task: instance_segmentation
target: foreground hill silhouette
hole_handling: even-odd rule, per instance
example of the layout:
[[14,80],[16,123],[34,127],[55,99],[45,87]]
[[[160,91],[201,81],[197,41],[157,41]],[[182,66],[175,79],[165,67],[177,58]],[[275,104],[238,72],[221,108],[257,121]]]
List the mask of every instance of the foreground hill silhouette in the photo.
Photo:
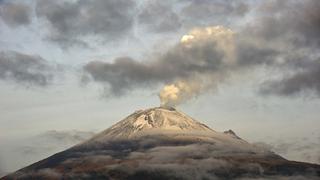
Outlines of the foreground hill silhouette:
[[86,141],[71,148],[40,161],[2,178],[3,179],[133,179],[148,179],[152,180],[163,179],[251,179],[259,178],[268,179],[280,178],[299,179],[320,179],[320,165],[286,160],[282,157],[268,150],[253,145],[240,138],[231,130],[220,133],[182,113],[170,107],[158,107],[145,110],[140,110],[135,112],[116,124]]

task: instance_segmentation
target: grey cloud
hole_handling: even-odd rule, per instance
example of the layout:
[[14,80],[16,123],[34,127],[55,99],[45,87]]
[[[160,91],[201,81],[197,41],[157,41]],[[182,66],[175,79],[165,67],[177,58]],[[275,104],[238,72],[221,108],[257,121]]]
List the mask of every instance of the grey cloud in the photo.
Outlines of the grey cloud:
[[134,1],[120,0],[81,0],[72,2],[68,1],[58,1],[43,0],[37,1],[36,10],[37,17],[42,17],[47,20],[50,29],[50,33],[47,38],[51,41],[56,42],[64,47],[68,47],[74,45],[87,46],[85,38],[94,37],[102,38],[103,42],[120,38],[126,36],[131,29],[133,24],[133,12],[135,8],[135,4]]
[[315,0],[309,0],[304,2],[296,1],[276,1],[263,3],[260,8],[261,12],[260,17],[251,25],[247,27],[246,31],[252,36],[258,39],[272,42],[273,46],[280,53],[276,57],[281,58],[284,62],[280,64],[280,68],[285,68],[284,72],[289,71],[289,73],[284,73],[282,78],[267,81],[263,83],[260,91],[262,94],[293,95],[302,94],[306,92],[310,93],[320,94],[320,81],[318,80],[320,75],[320,67],[318,50],[320,46],[320,20],[320,2]]
[[154,77],[156,78],[157,76],[153,74],[157,74],[160,72],[154,72],[152,66],[150,67],[147,65],[134,60],[128,57],[119,58],[115,59],[114,63],[110,63],[99,61],[94,61],[87,64],[83,69],[90,74],[94,80],[100,82],[105,83],[109,83],[111,91],[115,94],[120,95],[124,93],[126,88],[130,88],[138,84],[146,84],[153,81]]
[[249,10],[249,6],[246,2],[242,1],[238,1],[230,0],[227,1],[223,0],[214,1],[208,0],[192,0],[190,1],[186,1],[187,5],[183,8],[181,14],[184,19],[185,23],[188,23],[192,25],[202,25],[221,24],[231,23],[233,19],[243,17]]
[[153,59],[140,61],[135,60],[129,57],[116,58],[113,62],[93,61],[84,66],[84,70],[96,81],[101,83],[111,90],[114,95],[122,95],[132,89],[137,88],[154,87],[160,84],[172,83],[180,80],[184,81],[200,83],[204,90],[214,88],[230,74],[235,74],[241,70],[247,70],[254,66],[266,64],[270,65],[275,63],[275,59],[280,53],[276,50],[271,48],[257,47],[252,44],[241,41],[236,44],[237,48],[237,52],[236,63],[230,65],[225,59],[229,58],[226,53],[220,50],[216,41],[202,40],[189,46],[182,43],[177,44],[161,54],[154,54]]
[[237,44],[237,49],[238,47],[237,53],[238,65],[245,68],[249,68],[253,66],[270,65],[275,65],[276,63],[276,58],[280,56],[281,52],[277,49],[276,49],[269,47],[260,47],[254,44],[249,43],[242,40],[240,40]]
[[31,10],[32,10],[28,5],[21,3],[16,3],[8,2],[4,1],[6,2],[0,2],[0,16],[3,21],[9,26],[11,27],[15,27],[23,25],[28,25],[31,21]]
[[225,60],[229,58],[227,53],[222,51],[216,41],[206,40],[200,40],[189,46],[183,43],[179,43],[169,49],[165,52],[159,54],[153,53],[153,59],[138,61],[128,57],[117,58],[113,62],[93,61],[84,66],[84,70],[92,77],[94,81],[100,82],[110,89],[113,94],[118,95],[122,95],[132,89],[137,88],[154,87],[158,85],[166,84],[181,80],[190,83],[199,83],[202,89],[199,91],[215,88],[218,84],[226,79],[229,74],[235,74],[242,70],[247,70],[258,65],[269,65],[275,64],[275,60],[279,53],[277,50],[271,48],[257,47],[253,44],[247,43],[241,40],[235,44],[236,48],[236,62],[231,65]]
[[311,94],[314,93],[318,96],[320,96],[320,62],[317,66],[306,70],[302,72],[299,72],[293,75],[288,77],[284,77],[284,78],[280,80],[276,80],[265,82],[263,88],[261,88],[260,92],[264,94],[271,94],[286,95],[284,96],[291,95],[295,95],[303,93]]
[[319,24],[320,15],[319,11],[320,7],[319,1],[313,0],[308,0],[303,2],[299,1],[273,1],[264,3],[260,8],[265,9],[259,15],[245,30],[251,36],[259,40],[263,39],[273,45],[282,50],[284,54],[293,54],[298,51],[304,55],[305,59],[309,58],[313,56],[317,58],[317,53],[320,43],[319,39],[320,33],[320,22]]
[[320,2],[316,0],[309,0],[305,1],[271,1],[263,3],[260,7],[261,12],[252,25],[249,25],[247,31],[253,36],[255,35],[259,37],[274,41],[284,41],[291,44],[296,46],[297,48],[301,48],[301,46],[310,46],[314,45],[319,46],[320,25],[319,21],[320,17],[319,8],[320,10]]
[[21,53],[14,51],[4,51],[0,53],[0,78],[4,80],[12,80],[19,83],[26,85],[33,85],[44,86],[49,84],[53,77],[52,68],[50,64],[46,60],[39,56],[35,55],[30,55]]
[[[128,57],[118,58],[112,62],[94,61],[87,64],[84,69],[94,80],[100,82],[110,89],[113,94],[121,95],[130,90],[135,88],[154,87],[158,85],[170,83],[181,80],[191,82],[199,82],[204,86],[208,85],[202,82],[212,82],[207,88],[215,88],[218,84],[226,79],[230,75],[240,75],[238,72],[249,71],[253,68],[265,66],[266,67],[276,69],[283,78],[270,79],[259,86],[261,94],[291,95],[306,91],[311,91],[319,94],[320,84],[317,77],[320,71],[318,57],[319,42],[320,28],[319,20],[320,16],[320,5],[319,1],[313,0],[309,0],[305,2],[295,1],[276,1],[260,3],[259,9],[251,10],[256,13],[254,18],[236,32],[235,45],[235,55],[236,63],[231,66],[224,61],[226,54],[218,50],[216,42],[206,41],[202,41],[189,47],[183,45],[179,43],[171,47],[166,51],[158,54],[154,53],[151,59],[143,59],[138,61]],[[227,2],[214,1],[220,5],[213,8],[218,8],[222,5],[221,13],[237,9],[236,6],[243,6],[234,1]],[[235,14],[244,15],[247,11],[234,11]],[[210,3],[206,1],[200,1],[198,5],[205,5]],[[211,10],[218,13],[218,10]]]
[[302,67],[303,69],[318,58],[317,50],[320,43],[319,39],[320,31],[320,25],[318,21],[320,14],[316,9],[320,9],[320,2],[313,0],[308,0],[303,2],[297,1],[281,1],[275,0],[261,3],[256,10],[256,17],[249,21],[245,27],[239,32],[241,36],[238,42],[239,54],[239,61],[242,61],[242,64],[255,64],[259,65],[263,64],[272,65],[277,69],[277,66],[296,69]]
[[111,63],[99,61],[93,61],[84,66],[84,70],[89,73],[94,80],[105,84],[110,85],[110,89],[113,94],[120,95],[133,88],[156,86],[157,84],[170,83],[176,80],[184,79],[185,80],[194,78],[198,76],[203,76],[212,75],[217,72],[222,70],[225,63],[223,62],[224,54],[215,48],[216,44],[213,42],[204,42],[196,44],[190,48],[180,44],[178,44],[168,51],[152,60],[140,62],[127,57],[115,59],[115,61]]
[[38,171],[34,173],[21,174],[19,175],[19,179],[27,179],[33,176],[39,176],[44,178],[45,179],[61,179],[62,175],[56,171],[52,169],[48,168],[44,169]]
[[152,1],[147,1],[143,6],[141,11],[138,16],[138,22],[145,26],[152,31],[157,32],[166,32],[175,31],[182,27],[182,23],[178,14],[174,11],[173,6],[171,1],[164,1],[150,0]]

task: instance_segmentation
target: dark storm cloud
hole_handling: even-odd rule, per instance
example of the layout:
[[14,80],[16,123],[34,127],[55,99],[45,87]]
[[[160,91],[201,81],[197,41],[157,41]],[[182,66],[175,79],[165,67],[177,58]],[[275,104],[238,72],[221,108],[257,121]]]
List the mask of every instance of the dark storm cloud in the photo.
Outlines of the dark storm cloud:
[[7,80],[12,80],[18,83],[29,85],[34,85],[43,86],[47,85],[52,79],[52,68],[47,61],[39,56],[25,54],[14,51],[4,51],[0,53],[0,79]]
[[21,3],[5,2],[0,1],[0,16],[4,23],[11,27],[15,27],[23,25],[28,25],[31,21],[31,9],[28,5]]
[[162,32],[168,32],[178,30],[182,25],[179,15],[174,11],[173,6],[171,1],[161,1],[153,0],[151,1],[147,1],[144,5],[143,3],[142,11],[139,13],[138,18],[138,22],[145,26],[150,30],[152,31],[161,33]]
[[133,24],[133,12],[135,8],[135,2],[130,0],[81,0],[72,2],[68,1],[62,1],[38,0],[36,7],[36,13],[38,17],[42,17],[47,20],[50,30],[50,34],[48,34],[48,39],[58,43],[64,47],[67,47],[71,45],[78,45],[85,46],[86,44],[84,38],[89,37],[95,37],[102,38],[102,41],[107,41],[112,40],[126,36],[131,29]]

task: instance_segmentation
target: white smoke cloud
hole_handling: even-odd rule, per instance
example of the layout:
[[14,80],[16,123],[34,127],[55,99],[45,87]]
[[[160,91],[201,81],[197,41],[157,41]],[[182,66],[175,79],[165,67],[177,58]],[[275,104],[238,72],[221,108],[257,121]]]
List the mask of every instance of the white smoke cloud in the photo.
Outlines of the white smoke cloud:
[[[198,47],[205,45],[213,45],[208,49],[212,48],[212,51],[217,51],[222,53],[222,63],[226,66],[231,66],[236,62],[234,35],[235,33],[231,30],[222,26],[209,26],[211,27],[200,28],[196,28],[192,30],[187,34],[182,37],[178,45],[188,50],[192,51]],[[213,71],[207,73],[202,73],[194,74],[194,78],[187,78],[179,80],[173,83],[166,84],[160,92],[159,97],[161,102],[161,106],[175,106],[185,102],[193,98],[203,91],[213,88],[217,85],[218,80],[222,79],[221,72],[217,73]],[[194,63],[201,63],[201,60],[193,59]]]
[[178,81],[172,84],[165,85],[161,91],[160,90],[159,97],[161,102],[161,106],[168,107],[166,106],[171,106],[173,107],[182,103],[190,99],[196,95],[196,94],[200,93],[201,87],[199,83],[191,82]]
[[188,47],[192,47],[194,45],[192,44],[207,42],[205,41],[214,42],[216,46],[211,47],[215,48],[220,51],[224,52],[225,58],[224,57],[225,62],[227,62],[231,63],[235,61],[235,46],[234,37],[235,33],[232,30],[222,26],[211,26],[207,27],[201,28],[196,28],[192,29],[189,33],[181,37],[180,43]]

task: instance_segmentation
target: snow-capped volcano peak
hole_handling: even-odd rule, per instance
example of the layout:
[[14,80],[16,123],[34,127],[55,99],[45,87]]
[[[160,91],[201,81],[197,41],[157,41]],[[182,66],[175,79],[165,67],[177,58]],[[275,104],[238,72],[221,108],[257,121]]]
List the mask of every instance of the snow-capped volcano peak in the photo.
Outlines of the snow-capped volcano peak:
[[178,111],[171,107],[156,107],[158,108],[153,108],[142,111],[137,111],[137,116],[133,119],[132,124],[135,130],[139,131],[147,129],[156,128],[154,129],[175,130],[210,130],[207,126]]
[[174,109],[169,107],[159,107],[149,109],[136,111],[118,123],[114,125],[90,139],[69,149],[56,154],[20,170],[5,177],[2,179],[83,179],[84,177],[88,179],[188,179],[185,173],[191,171],[190,178],[198,177],[201,179],[232,179],[254,177],[266,179],[270,179],[265,175],[271,175],[271,177],[278,177],[278,175],[290,175],[290,177],[284,179],[294,179],[293,175],[313,175],[305,179],[319,179],[320,169],[320,165],[294,162],[289,161],[266,149],[251,144],[240,138],[231,130],[224,132],[225,133],[214,131],[205,125]]
[[181,112],[177,111],[177,110],[171,107],[155,107],[157,108],[152,108],[144,110],[139,110],[135,112],[116,124],[109,128],[104,131],[97,136],[102,136],[112,138],[118,137],[127,138],[146,132],[168,131],[181,132],[195,131],[214,132],[209,127],[195,120]]

